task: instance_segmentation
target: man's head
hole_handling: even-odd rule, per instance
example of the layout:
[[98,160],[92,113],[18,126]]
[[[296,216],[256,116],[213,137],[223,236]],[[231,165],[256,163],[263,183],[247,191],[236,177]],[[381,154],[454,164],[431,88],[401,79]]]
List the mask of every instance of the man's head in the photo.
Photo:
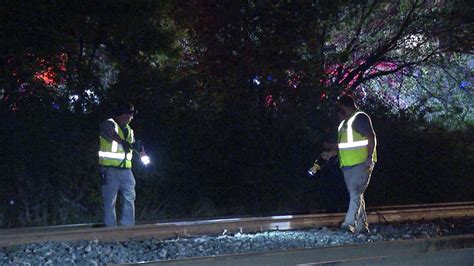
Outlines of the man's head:
[[337,104],[338,113],[342,115],[344,118],[348,118],[357,108],[357,107],[352,96],[346,94],[342,96],[341,96],[338,101]]
[[116,121],[120,126],[124,126],[130,123],[136,113],[136,111],[133,104],[125,102],[123,102],[117,104],[114,109],[114,116]]

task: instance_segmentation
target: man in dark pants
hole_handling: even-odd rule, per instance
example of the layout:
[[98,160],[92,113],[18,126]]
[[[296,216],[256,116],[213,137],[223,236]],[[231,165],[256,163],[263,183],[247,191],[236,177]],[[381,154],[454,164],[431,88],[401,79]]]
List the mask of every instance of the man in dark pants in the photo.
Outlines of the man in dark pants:
[[135,225],[135,207],[134,203],[136,195],[135,190],[135,179],[132,172],[132,158],[133,154],[132,147],[136,147],[142,157],[146,156],[145,152],[142,145],[136,145],[134,133],[129,124],[132,120],[135,113],[134,106],[128,103],[122,103],[117,105],[114,111],[114,117],[103,122],[100,127],[100,136],[99,165],[101,166],[102,184],[102,193],[104,204],[104,221],[107,226],[113,226],[117,224],[115,206],[118,194],[120,191],[123,200],[122,207],[122,216],[120,220],[121,225]]
[[338,112],[342,115],[343,119],[338,128],[338,147],[339,163],[344,175],[344,178],[350,197],[349,207],[344,221],[340,227],[354,233],[368,233],[369,231],[365,207],[364,193],[369,183],[371,175],[376,160],[376,138],[370,117],[362,111],[358,110],[352,97],[348,95],[343,95],[338,102]]

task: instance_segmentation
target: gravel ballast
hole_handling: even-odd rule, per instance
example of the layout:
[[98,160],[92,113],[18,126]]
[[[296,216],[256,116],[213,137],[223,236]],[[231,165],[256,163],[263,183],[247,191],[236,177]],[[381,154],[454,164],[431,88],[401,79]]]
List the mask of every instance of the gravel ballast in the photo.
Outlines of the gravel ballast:
[[103,265],[109,263],[128,263],[175,259],[199,256],[206,256],[243,253],[318,247],[406,239],[425,238],[474,233],[474,218],[456,219],[448,219],[425,222],[417,222],[394,224],[377,224],[371,225],[371,233],[355,235],[336,228],[323,228],[293,231],[274,231],[255,233],[229,232],[225,231],[221,236],[205,236],[189,238],[181,238],[165,240],[154,239],[135,241],[123,241],[117,242],[93,240],[89,241],[48,242],[22,245],[0,249],[0,265],[69,265],[73,264],[86,265]]

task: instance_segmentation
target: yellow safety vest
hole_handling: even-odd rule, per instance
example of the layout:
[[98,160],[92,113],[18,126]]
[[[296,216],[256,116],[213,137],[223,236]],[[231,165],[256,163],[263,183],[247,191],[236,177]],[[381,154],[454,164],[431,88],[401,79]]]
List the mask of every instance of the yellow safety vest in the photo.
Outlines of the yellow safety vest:
[[[363,112],[357,111],[348,119],[341,122],[338,128],[338,148],[340,167],[351,166],[359,164],[365,162],[368,156],[368,138],[353,130],[352,125],[358,114],[367,115]],[[376,148],[374,147],[372,158],[373,162],[376,162]]]
[[[132,168],[132,150],[126,154],[121,144],[115,141],[110,141],[100,136],[99,164],[103,166],[108,166],[126,168]],[[120,138],[131,144],[134,139],[134,134],[132,130],[129,125],[126,125],[129,133],[126,139],[122,130],[119,126],[114,119],[111,118],[106,121],[114,122],[115,130],[118,134]]]

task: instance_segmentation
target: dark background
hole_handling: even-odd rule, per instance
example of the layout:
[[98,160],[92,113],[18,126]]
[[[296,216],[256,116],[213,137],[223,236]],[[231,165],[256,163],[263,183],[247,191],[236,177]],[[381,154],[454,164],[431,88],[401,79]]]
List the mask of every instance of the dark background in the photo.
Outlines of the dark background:
[[[239,215],[266,215],[311,213],[325,208],[322,179],[308,178],[306,172],[321,151],[323,139],[338,126],[333,106],[339,94],[354,94],[361,108],[371,116],[378,141],[378,161],[365,197],[368,206],[463,201],[474,201],[472,96],[473,8],[470,1],[448,1],[434,4],[429,1],[402,1],[395,3],[372,1],[296,1],[140,1],[6,1],[0,7],[1,40],[0,167],[0,227],[11,227],[92,222],[101,222],[102,212],[97,160],[99,123],[110,116],[111,105],[120,99],[134,103],[139,112],[132,123],[136,136],[143,141],[153,164],[145,168],[135,161],[134,170],[137,181],[137,220]],[[411,40],[417,33],[424,37],[413,44]]]

